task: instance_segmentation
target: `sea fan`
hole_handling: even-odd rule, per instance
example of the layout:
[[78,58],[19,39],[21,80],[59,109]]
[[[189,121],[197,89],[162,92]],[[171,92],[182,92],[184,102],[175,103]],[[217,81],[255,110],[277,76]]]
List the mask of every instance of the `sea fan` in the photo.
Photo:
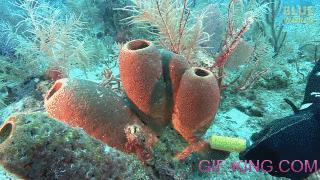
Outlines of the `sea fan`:
[[24,14],[17,14],[18,16],[22,16],[23,20],[16,25],[17,30],[15,31],[20,33],[19,44],[17,48],[17,54],[28,61],[39,66],[39,64],[45,64],[45,67],[49,66],[57,66],[57,64],[63,68],[69,69],[70,64],[77,64],[85,68],[88,64],[88,59],[85,51],[82,33],[84,23],[79,18],[72,14],[66,15],[61,12],[60,9],[52,7],[47,3],[34,0],[18,1],[15,6],[24,11]]
[[13,28],[7,23],[3,21],[0,21],[0,55],[6,56],[9,57],[14,57],[15,52],[15,48],[16,48],[18,42],[16,40],[13,35]]
[[130,23],[139,24],[141,28],[146,28],[150,33],[158,37],[158,42],[161,46],[174,52],[179,54],[183,54],[187,59],[187,60],[191,60],[193,56],[199,48],[201,44],[209,40],[210,38],[209,34],[205,33],[203,30],[203,25],[202,21],[205,16],[205,13],[203,13],[198,16],[192,16],[191,11],[188,7],[188,0],[132,0],[134,6],[127,6],[123,8],[118,8],[118,10],[123,10],[128,11],[133,13],[133,16],[124,19]]

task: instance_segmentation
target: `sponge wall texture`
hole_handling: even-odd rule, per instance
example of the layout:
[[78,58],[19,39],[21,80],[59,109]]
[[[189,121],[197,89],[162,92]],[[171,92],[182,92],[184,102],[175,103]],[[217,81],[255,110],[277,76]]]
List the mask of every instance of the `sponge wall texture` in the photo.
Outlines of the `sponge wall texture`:
[[129,42],[124,45],[120,52],[120,75],[126,95],[130,100],[137,108],[148,116],[152,119],[147,123],[154,127],[158,126],[159,127],[163,126],[167,124],[169,119],[165,117],[167,107],[166,85],[164,81],[163,76],[162,57],[160,52],[153,43],[145,40],[141,40],[137,39]]
[[174,127],[189,143],[193,143],[197,142],[199,138],[203,135],[213,120],[218,108],[220,97],[220,93],[218,85],[215,77],[212,72],[198,67],[194,67],[187,70],[183,75],[176,96],[174,100],[174,106],[172,118],[172,122]]
[[[129,125],[138,124],[142,127],[145,127],[137,118],[125,104],[120,97],[118,97],[115,93],[99,84],[91,81],[78,79],[62,79],[57,81],[56,81],[45,97],[45,107],[50,117],[57,119],[66,123],[73,127],[81,127],[90,135],[98,139],[111,146],[123,151],[126,151],[125,146],[127,139],[124,129]],[[146,137],[147,142],[151,138],[152,134],[148,130],[147,134],[150,138]]]

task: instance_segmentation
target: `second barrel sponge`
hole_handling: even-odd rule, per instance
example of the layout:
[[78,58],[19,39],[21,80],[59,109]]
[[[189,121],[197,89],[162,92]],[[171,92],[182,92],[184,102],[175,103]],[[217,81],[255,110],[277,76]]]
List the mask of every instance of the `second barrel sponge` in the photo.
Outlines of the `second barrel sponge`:
[[215,77],[212,72],[202,68],[194,67],[189,69],[184,73],[179,86],[176,97],[174,99],[174,106],[172,118],[172,122],[174,127],[189,143],[193,143],[197,142],[206,131],[211,124],[217,111],[219,103],[220,97],[220,91]]
[[125,104],[122,99],[109,89],[97,83],[91,81],[79,79],[61,79],[56,81],[45,97],[45,107],[50,117],[57,119],[66,123],[73,127],[81,127],[90,135],[102,141],[112,147],[114,147],[122,151],[127,152],[126,145],[128,140],[125,133],[125,129],[133,125],[137,125],[143,129],[145,136],[147,146],[153,146],[156,140],[151,130],[144,126],[132,111]]

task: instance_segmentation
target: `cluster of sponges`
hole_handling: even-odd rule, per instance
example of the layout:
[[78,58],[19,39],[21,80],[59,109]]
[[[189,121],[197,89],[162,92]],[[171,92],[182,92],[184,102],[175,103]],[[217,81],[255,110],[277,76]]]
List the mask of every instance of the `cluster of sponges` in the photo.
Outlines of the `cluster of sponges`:
[[71,128],[62,123],[50,118],[45,113],[32,113],[30,114],[19,114],[10,116],[0,128],[0,163],[9,171],[19,177],[25,179],[144,179],[148,178],[148,174],[144,170],[143,165],[134,157],[113,149],[108,148],[102,143],[88,136],[83,130]]
[[171,123],[176,130],[191,144],[196,143],[205,132],[213,120],[218,107],[220,97],[219,88],[215,77],[210,71],[196,67],[190,68],[187,62],[183,57],[168,51],[160,51],[151,42],[144,40],[134,40],[125,44],[121,50],[120,55],[120,75],[124,90],[130,102],[128,107],[123,100],[110,90],[99,84],[90,81],[75,79],[63,79],[56,81],[45,97],[45,106],[49,116],[64,122],[73,127],[81,127],[90,135],[113,147],[125,152],[132,152],[138,155],[140,159],[144,160],[149,157],[153,147],[162,129]]
[[171,52],[158,50],[153,43],[145,40],[133,40],[124,45],[120,53],[120,74],[125,92],[132,103],[138,110],[148,117],[146,123],[155,130],[161,129],[172,122],[174,128],[190,143],[195,143],[205,132],[213,120],[219,104],[220,96],[220,91],[215,77],[212,72],[202,68],[196,67],[190,68],[186,60],[182,57]]
[[151,42],[144,40],[134,40],[125,44],[120,53],[120,74],[124,89],[130,103],[126,104],[124,100],[109,89],[100,84],[90,81],[78,79],[63,79],[57,80],[48,92],[44,101],[45,107],[49,117],[40,113],[15,115],[9,118],[0,129],[0,163],[9,170],[21,177],[26,178],[53,177],[67,179],[83,178],[108,179],[145,179],[146,175],[141,165],[130,156],[117,151],[105,152],[103,144],[89,137],[81,130],[71,128],[57,121],[61,121],[73,127],[80,127],[91,136],[121,151],[136,154],[140,160],[145,161],[150,160],[154,146],[162,129],[171,123],[187,142],[195,146],[214,118],[220,100],[219,88],[215,76],[209,71],[202,68],[194,67],[190,68],[187,62],[183,57],[168,51],[159,51]]

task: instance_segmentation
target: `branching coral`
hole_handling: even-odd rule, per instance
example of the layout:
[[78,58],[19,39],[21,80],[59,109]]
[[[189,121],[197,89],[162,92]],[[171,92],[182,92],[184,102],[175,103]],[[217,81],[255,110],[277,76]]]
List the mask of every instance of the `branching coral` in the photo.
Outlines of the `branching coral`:
[[103,73],[103,80],[101,84],[105,87],[107,87],[111,89],[117,94],[120,96],[124,96],[124,94],[122,90],[123,87],[122,86],[121,81],[119,76],[115,76],[112,71],[108,68],[106,68]]
[[71,15],[62,16],[62,14],[58,9],[51,7],[47,3],[34,0],[18,1],[15,6],[23,10],[24,14],[17,14],[18,16],[22,16],[23,20],[16,25],[16,32],[20,34],[19,39],[20,44],[17,48],[17,54],[21,57],[28,61],[36,60],[42,60],[41,62],[35,61],[34,62],[39,68],[39,64],[45,64],[45,67],[49,66],[59,66],[62,68],[68,69],[71,63],[76,63],[84,67],[88,64],[88,58],[85,51],[84,44],[82,40],[81,33],[83,24],[77,16]]
[[269,39],[269,41],[272,45],[274,49],[275,55],[276,56],[279,54],[282,47],[286,38],[287,34],[288,33],[283,30],[283,25],[278,26],[276,22],[276,18],[280,13],[281,12],[282,0],[277,1],[275,0],[259,0],[260,3],[267,3],[267,4],[269,8],[269,12],[264,14],[265,20],[260,22],[259,25],[260,25],[262,30]]
[[209,40],[210,36],[203,31],[203,24],[202,20],[205,16],[205,12],[198,16],[193,16],[190,9],[188,9],[188,0],[133,0],[134,6],[128,6],[119,9],[132,12],[134,15],[123,20],[129,20],[129,23],[135,23],[142,24],[142,28],[147,28],[151,34],[158,36],[158,42],[161,46],[174,52],[179,54],[183,54],[187,60],[191,61],[194,55],[198,49],[200,44]]
[[237,4],[242,3],[242,1],[232,0],[229,4],[228,8],[227,27],[227,31],[225,35],[224,44],[221,51],[217,57],[215,58],[215,62],[213,66],[210,68],[211,70],[218,69],[218,77],[219,77],[218,81],[220,89],[223,85],[224,67],[225,64],[228,60],[231,55],[239,44],[241,40],[244,35],[249,29],[253,22],[258,19],[261,15],[265,13],[266,7],[266,5],[257,6],[251,5],[252,9],[247,11],[245,20],[244,21],[241,28],[238,29],[240,30],[235,30],[236,28],[234,24],[234,18],[235,8]]
[[[266,66],[264,60],[267,59],[272,59],[272,55],[274,54],[269,52],[273,52],[273,51],[272,47],[268,44],[266,44],[266,40],[260,36],[261,40],[257,40],[254,44],[250,52],[249,56],[246,57],[249,59],[238,68],[236,73],[230,74],[228,76],[229,79],[233,79],[228,82],[229,83],[224,84],[224,88],[228,88],[232,87],[232,90],[236,92],[241,91],[247,90],[248,88],[252,87],[253,84],[257,82],[257,80],[268,72],[271,68],[271,66]],[[243,52],[238,52],[238,50],[239,46],[236,50],[232,56],[235,56],[241,58],[240,54],[243,54]],[[244,48],[246,48],[245,45]]]
[[[134,6],[129,6],[119,9],[132,12],[134,15],[125,19],[132,23],[142,24],[142,27],[148,29],[150,33],[156,35],[158,38],[158,43],[173,52],[184,55],[189,62],[193,63],[192,59],[199,48],[199,45],[210,40],[210,35],[204,31],[203,20],[209,12],[204,12],[198,16],[194,16],[188,8],[188,0],[151,0],[153,1],[133,0]],[[222,82],[224,74],[224,66],[227,61],[236,48],[246,32],[248,31],[253,22],[263,15],[266,12],[267,4],[259,5],[253,1],[246,3],[242,1],[231,0],[228,7],[227,27],[222,48],[215,59],[213,65],[208,68],[212,71],[218,71],[217,75],[219,78],[219,86],[222,87]],[[236,12],[239,8],[239,6],[242,7],[241,11],[244,15],[241,26],[235,23]],[[213,42],[217,44],[221,42]]]
[[98,29],[99,31],[103,24],[103,14],[104,9],[107,5],[107,1],[103,0],[76,0],[78,1],[70,0],[65,0],[64,2],[69,9],[70,9],[78,15],[85,14],[85,16],[81,16],[82,20],[89,23],[85,24],[88,28],[92,28],[94,30]]

